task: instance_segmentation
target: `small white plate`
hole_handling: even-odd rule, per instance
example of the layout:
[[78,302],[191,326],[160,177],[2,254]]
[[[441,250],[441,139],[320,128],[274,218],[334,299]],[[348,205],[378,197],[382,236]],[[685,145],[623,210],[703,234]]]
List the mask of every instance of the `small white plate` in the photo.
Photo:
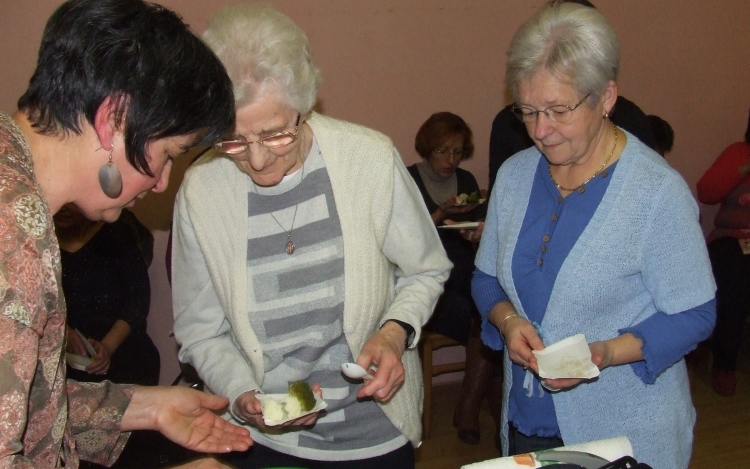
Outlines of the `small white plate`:
[[82,371],[86,371],[86,367],[94,361],[89,357],[84,356],[71,353],[66,353],[66,360],[69,365],[74,369]]
[[[316,405],[310,411],[304,412],[298,416],[281,420],[271,420],[264,417],[264,422],[266,426],[277,426],[282,424],[299,418],[306,415],[321,411],[327,407],[327,403],[316,394],[315,395]],[[266,399],[273,399],[280,403],[289,395],[287,394],[257,394],[256,397],[261,402]]]
[[445,229],[457,229],[455,230],[465,229],[470,230],[477,229],[479,225],[479,222],[464,222],[462,223],[458,223],[450,225],[441,225],[436,228]]
[[584,334],[577,334],[550,345],[540,351],[532,351],[537,360],[540,377],[553,379],[562,378],[573,378],[590,379],[599,376],[600,370],[591,360],[591,353]]

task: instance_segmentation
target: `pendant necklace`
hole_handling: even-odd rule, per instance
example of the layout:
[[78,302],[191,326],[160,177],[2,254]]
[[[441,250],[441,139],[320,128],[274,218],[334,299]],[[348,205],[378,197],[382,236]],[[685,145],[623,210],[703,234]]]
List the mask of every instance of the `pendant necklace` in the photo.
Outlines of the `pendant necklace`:
[[[301,178],[297,188],[297,198],[293,217],[290,229],[287,233],[287,241],[285,247],[286,254],[292,255],[295,251],[295,245],[292,239],[292,235],[301,195],[301,189],[304,179],[304,160],[302,161]],[[283,231],[287,231],[274,215],[273,211],[269,211],[269,214]],[[301,148],[304,146],[304,138],[305,134],[303,132]],[[257,187],[253,181],[256,194],[260,195],[257,190]]]
[[611,159],[616,149],[617,145],[618,135],[617,128],[613,122],[612,127],[614,131],[614,143],[611,151],[609,155],[605,161],[602,165],[594,174],[581,184],[576,187],[571,189],[563,187],[556,182],[552,174],[551,169],[551,164],[548,163],[548,171],[551,179],[553,183],[558,189],[558,190],[571,192],[577,191],[580,193],[586,192],[584,186],[603,171]]

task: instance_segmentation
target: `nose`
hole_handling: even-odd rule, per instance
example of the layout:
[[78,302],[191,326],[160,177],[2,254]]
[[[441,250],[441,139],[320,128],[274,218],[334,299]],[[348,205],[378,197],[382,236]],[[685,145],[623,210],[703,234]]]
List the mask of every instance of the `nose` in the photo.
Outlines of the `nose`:
[[536,140],[542,140],[553,131],[553,121],[549,118],[545,112],[540,112],[537,116],[536,121],[532,124],[533,128],[533,135]]
[[461,160],[461,154],[455,154],[451,152],[449,154],[449,164],[452,166],[458,166]]
[[248,145],[244,153],[236,156],[243,156],[245,157],[239,159],[246,159],[254,171],[260,171],[264,169],[270,157],[270,151],[263,145],[256,142]]
[[169,180],[169,176],[171,172],[172,166],[172,159],[170,158],[166,163],[159,178],[157,182],[151,190],[156,193],[160,193],[166,190],[168,186]]

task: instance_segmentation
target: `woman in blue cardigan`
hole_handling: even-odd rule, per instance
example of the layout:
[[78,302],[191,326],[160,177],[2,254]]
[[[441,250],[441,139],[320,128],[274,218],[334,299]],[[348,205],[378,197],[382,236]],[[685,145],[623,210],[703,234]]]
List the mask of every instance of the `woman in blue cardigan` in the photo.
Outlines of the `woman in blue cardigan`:
[[[498,171],[478,254],[471,292],[484,319],[482,339],[493,348],[505,348],[503,447],[507,454],[518,454],[552,447],[624,435],[630,439],[636,459],[659,468],[685,468],[689,464],[695,415],[683,356],[709,335],[715,322],[715,286],[698,218],[698,209],[685,182],[663,159],[631,134],[613,125],[608,116],[616,102],[619,46],[614,32],[599,11],[568,2],[545,7],[518,29],[509,48],[506,77],[515,98],[514,114],[524,123],[536,146],[512,156]],[[539,379],[537,361],[531,352],[583,332],[600,375],[593,379]]]

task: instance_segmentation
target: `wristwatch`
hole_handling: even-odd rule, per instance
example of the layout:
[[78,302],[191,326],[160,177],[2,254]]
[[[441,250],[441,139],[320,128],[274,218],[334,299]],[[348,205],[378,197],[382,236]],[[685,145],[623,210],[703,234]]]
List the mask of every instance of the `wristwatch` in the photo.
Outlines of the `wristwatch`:
[[416,336],[416,331],[409,323],[399,320],[394,319],[390,319],[385,322],[381,328],[388,322],[393,322],[399,325],[406,333],[405,348],[409,348],[413,343]]

